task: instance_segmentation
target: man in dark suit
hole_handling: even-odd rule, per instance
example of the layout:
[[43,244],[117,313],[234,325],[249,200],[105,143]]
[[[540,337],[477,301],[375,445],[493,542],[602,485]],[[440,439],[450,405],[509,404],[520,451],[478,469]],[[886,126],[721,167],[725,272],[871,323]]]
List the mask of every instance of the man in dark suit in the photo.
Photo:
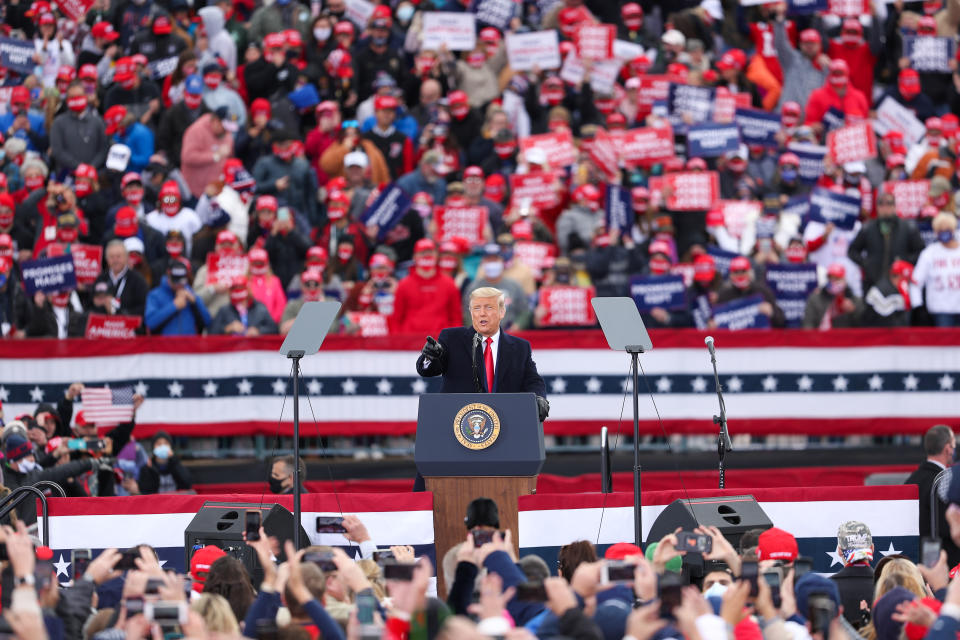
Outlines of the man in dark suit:
[[[934,480],[939,473],[953,464],[956,447],[956,438],[950,427],[943,425],[935,425],[924,434],[923,445],[927,458],[907,479],[905,483],[919,485],[919,533],[921,537],[929,537],[931,533],[931,491]],[[945,514],[947,505],[938,496],[936,500],[937,510],[937,529],[943,548],[948,554],[948,566],[952,567],[960,562],[960,549],[951,538]]]
[[[455,327],[442,329],[438,341],[429,336],[416,365],[417,373],[423,377],[443,376],[441,393],[481,393],[490,392],[507,393],[530,392],[536,394],[540,422],[548,416],[549,410],[544,382],[537,370],[530,343],[524,339],[506,334],[499,328],[506,311],[504,293],[494,287],[483,287],[471,292],[469,308],[473,327]],[[414,491],[422,490],[423,482],[418,473]]]
[[829,577],[837,584],[843,608],[843,615],[850,624],[857,628],[864,626],[869,620],[869,609],[861,609],[861,602],[866,602],[869,608],[872,604],[874,589],[874,570],[871,564],[875,550],[870,530],[865,523],[857,521],[848,521],[839,525],[837,539],[838,543],[837,551],[845,567]]

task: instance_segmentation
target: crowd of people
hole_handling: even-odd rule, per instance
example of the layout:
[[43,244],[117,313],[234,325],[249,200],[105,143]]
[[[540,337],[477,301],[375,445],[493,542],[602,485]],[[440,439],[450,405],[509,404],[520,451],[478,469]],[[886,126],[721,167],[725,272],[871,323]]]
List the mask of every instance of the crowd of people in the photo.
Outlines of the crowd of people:
[[[286,333],[304,301],[335,299],[342,303],[341,330],[355,335],[426,334],[463,323],[470,290],[494,285],[508,294],[507,329],[590,325],[589,295],[635,296],[634,285],[680,275],[684,295],[641,307],[650,326],[714,328],[714,310],[752,301],[764,327],[960,325],[960,246],[957,233],[959,73],[952,57],[940,68],[922,53],[941,41],[955,50],[960,14],[956,1],[865,3],[868,9],[789,12],[786,2],[745,7],[708,0],[677,5],[589,0],[503,3],[495,0],[347,4],[340,0],[190,3],[183,0],[94,1],[80,16],[43,0],[3,3],[3,35],[32,49],[28,62],[2,66],[0,118],[0,327],[5,337],[82,337],[101,316],[139,318],[126,329],[152,335]],[[737,111],[780,118],[770,141],[758,141],[742,126],[733,146],[715,154],[692,149],[691,126],[730,123],[729,100]],[[24,265],[65,255],[103,260],[101,274],[77,271],[77,284],[54,289],[24,277]],[[468,50],[436,35],[432,12],[475,14],[476,44]],[[716,192],[694,211],[678,204],[671,176],[713,175]],[[645,159],[626,149],[635,129],[667,129],[671,144],[661,157]],[[807,284],[786,300],[770,276],[771,265],[811,265]],[[869,121],[867,154],[850,161],[829,136]],[[556,32],[556,51],[542,50],[524,65],[510,38]],[[608,57],[597,57],[579,33],[593,25],[611,25]],[[853,218],[823,213],[832,194],[855,200]],[[672,96],[708,89],[706,106]],[[617,193],[626,194],[626,215],[611,215]],[[402,203],[381,218],[371,217],[382,203]],[[522,176],[542,180],[540,191],[531,192]],[[811,163],[809,149],[828,149]]]

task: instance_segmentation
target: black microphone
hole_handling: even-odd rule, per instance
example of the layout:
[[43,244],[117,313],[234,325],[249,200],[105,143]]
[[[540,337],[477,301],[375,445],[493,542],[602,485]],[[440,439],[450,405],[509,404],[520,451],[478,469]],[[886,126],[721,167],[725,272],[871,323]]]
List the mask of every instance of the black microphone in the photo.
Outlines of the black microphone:
[[711,336],[707,336],[704,341],[712,357],[715,357],[714,338]]

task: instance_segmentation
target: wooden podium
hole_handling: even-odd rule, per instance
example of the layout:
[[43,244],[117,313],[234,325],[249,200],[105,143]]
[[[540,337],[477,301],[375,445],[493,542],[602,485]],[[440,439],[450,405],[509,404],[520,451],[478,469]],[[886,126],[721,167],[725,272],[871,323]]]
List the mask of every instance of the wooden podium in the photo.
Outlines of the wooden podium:
[[464,521],[468,504],[477,497],[491,498],[498,506],[501,530],[511,529],[515,550],[519,544],[518,497],[536,492],[536,478],[544,462],[543,429],[538,417],[535,395],[531,393],[511,394],[423,394],[420,399],[415,457],[418,470],[425,479],[426,489],[432,492],[435,547],[437,561],[438,595],[446,596],[446,586],[443,581],[442,560],[448,550],[465,539],[467,532]]

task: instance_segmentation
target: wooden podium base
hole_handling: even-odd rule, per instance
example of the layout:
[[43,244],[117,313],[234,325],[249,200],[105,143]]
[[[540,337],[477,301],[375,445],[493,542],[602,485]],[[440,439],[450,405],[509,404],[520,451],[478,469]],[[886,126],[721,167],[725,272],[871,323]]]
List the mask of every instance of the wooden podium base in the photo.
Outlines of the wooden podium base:
[[520,496],[533,494],[536,490],[536,476],[497,476],[493,477],[425,477],[426,490],[433,493],[433,512],[435,543],[437,559],[437,585],[439,597],[446,599],[447,589],[444,580],[442,565],[443,558],[449,549],[465,540],[467,532],[464,520],[468,504],[477,497],[491,498],[498,505],[501,530],[511,530],[514,549],[518,551],[519,536],[518,515],[518,500]]

